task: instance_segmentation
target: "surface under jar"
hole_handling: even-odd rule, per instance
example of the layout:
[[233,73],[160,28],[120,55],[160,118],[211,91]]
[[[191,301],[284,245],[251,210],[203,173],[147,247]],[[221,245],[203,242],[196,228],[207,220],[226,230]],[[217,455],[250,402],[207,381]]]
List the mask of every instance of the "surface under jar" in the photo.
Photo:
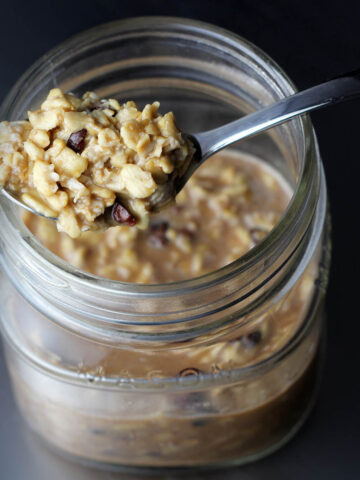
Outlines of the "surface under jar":
[[[230,258],[214,272],[194,272],[193,279],[168,284],[148,285],[116,282],[76,269],[46,250],[25,227],[14,210],[2,203],[1,262],[8,279],[2,278],[2,327],[8,364],[16,399],[29,425],[52,445],[71,455],[103,463],[153,467],[198,466],[246,462],[262,456],[285,442],[301,425],[312,404],[317,384],[322,320],[322,307],[328,262],[325,185],[315,139],[308,119],[298,120],[240,146],[245,155],[255,155],[276,171],[295,193],[286,211],[279,212],[276,227],[239,259]],[[150,96],[173,105],[184,131],[205,130],[293,92],[293,88],[281,71],[263,54],[243,40],[215,28],[194,22],[169,19],[141,19],[99,28],[70,41],[52,64],[52,73],[64,90],[96,89],[101,96],[129,97],[140,103]],[[42,90],[48,89],[48,68],[45,63],[24,77],[1,111],[11,121],[40,99]],[[26,98],[22,95],[32,80],[42,87]]]

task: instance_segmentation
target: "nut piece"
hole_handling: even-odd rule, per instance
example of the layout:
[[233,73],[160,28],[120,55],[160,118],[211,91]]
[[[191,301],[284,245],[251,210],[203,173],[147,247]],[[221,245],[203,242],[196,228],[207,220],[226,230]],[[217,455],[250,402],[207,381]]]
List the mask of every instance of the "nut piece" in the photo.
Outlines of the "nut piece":
[[130,155],[125,151],[118,151],[120,152],[116,152],[111,158],[110,161],[112,166],[116,168],[116,167],[120,167],[126,164]]
[[66,192],[58,190],[55,194],[47,197],[46,199],[49,204],[51,208],[57,212],[60,212],[68,203],[69,198]]
[[42,130],[47,130],[45,131],[51,130],[60,125],[61,121],[61,118],[57,110],[51,110],[53,111],[39,112],[34,112],[28,111],[28,117],[31,124],[34,128]]
[[65,147],[66,145],[64,141],[64,140],[56,138],[52,143],[52,145],[46,152],[46,157],[51,160],[52,157],[57,157],[60,153]]
[[73,110],[74,108],[72,103],[68,100],[60,88],[56,88],[51,90],[50,91],[47,98],[41,105],[41,110],[46,111],[56,109]]
[[38,191],[45,196],[49,196],[55,194],[58,189],[57,181],[59,180],[59,175],[54,172],[54,165],[53,165],[40,161],[35,163],[33,171],[33,178],[34,184]]
[[38,129],[34,129],[30,132],[29,139],[37,145],[42,148],[46,148],[50,143],[50,139],[49,134],[47,131]]
[[88,161],[86,158],[82,157],[66,146],[54,159],[53,162],[55,166],[56,171],[61,174],[76,178],[80,177],[82,173],[86,170],[88,165]]
[[120,141],[119,137],[112,129],[108,128],[105,128],[99,132],[98,137],[98,142],[100,146],[107,147],[111,147],[119,145],[119,141]]
[[139,166],[131,164],[127,164],[122,167],[121,173],[121,177],[123,180],[126,188],[130,194],[132,196],[136,198],[146,198],[150,196],[156,189],[157,185],[153,179],[151,173],[142,170]]
[[62,186],[68,189],[69,190],[69,194],[74,203],[78,201],[80,197],[85,196],[89,196],[90,192],[89,191],[85,185],[74,178],[64,178],[61,182]]
[[65,128],[72,132],[75,132],[85,128],[89,128],[94,123],[93,119],[88,116],[85,112],[78,112],[72,111],[70,112],[64,112],[64,124]]
[[30,140],[29,140],[25,142],[24,143],[24,149],[25,151],[29,156],[32,161],[41,161],[45,158],[44,157],[45,154],[43,149],[39,147],[34,143]]
[[125,145],[129,148],[135,150],[137,149],[137,145],[141,138],[141,127],[139,123],[135,120],[128,120],[126,124],[122,126],[120,131],[124,141]]
[[111,202],[111,206],[114,202],[116,198],[115,193],[110,190],[106,188],[100,187],[96,185],[91,185],[90,184],[89,189],[91,193]]
[[171,136],[177,138],[179,132],[176,126],[175,122],[175,118],[173,112],[168,112],[158,121],[158,125],[160,129],[161,133],[164,137],[169,137]]
[[81,230],[75,214],[71,207],[65,207],[61,212],[58,218],[57,226],[59,231],[66,232],[70,237],[75,238],[79,236],[81,232]]

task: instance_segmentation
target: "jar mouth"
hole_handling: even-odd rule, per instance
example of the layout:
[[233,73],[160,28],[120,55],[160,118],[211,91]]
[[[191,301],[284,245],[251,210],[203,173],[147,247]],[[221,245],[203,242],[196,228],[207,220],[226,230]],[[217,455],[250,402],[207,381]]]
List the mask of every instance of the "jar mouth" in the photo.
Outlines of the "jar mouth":
[[[274,245],[278,244],[280,239],[290,235],[299,219],[303,219],[305,210],[312,206],[307,215],[307,224],[309,224],[314,212],[314,205],[309,205],[307,197],[314,179],[311,174],[315,160],[313,153],[314,147],[314,138],[310,118],[306,115],[291,121],[298,122],[302,136],[302,165],[297,184],[288,207],[277,224],[261,242],[236,260],[219,269],[201,276],[176,282],[149,284],[130,283],[111,280],[77,269],[54,254],[41,244],[29,231],[15,212],[14,208],[7,205],[6,213],[16,233],[18,241],[61,272],[63,276],[70,276],[78,282],[96,284],[97,289],[124,295],[149,296],[170,296],[213,287],[234,277],[245,276],[263,262],[264,257],[271,255]],[[185,32],[191,31],[200,34],[206,34],[212,41],[220,40],[225,47],[239,49],[251,58],[261,63],[265,71],[271,70],[275,73],[278,86],[285,97],[296,92],[296,87],[280,67],[260,49],[250,42],[235,34],[219,27],[207,23],[175,17],[138,17],[103,24],[75,35],[49,52],[37,61],[19,80],[12,89],[2,105],[0,116],[5,119],[23,85],[36,75],[38,71],[45,62],[59,62],[64,54],[71,49],[81,49],[86,46],[90,35],[100,36],[105,34],[110,35],[117,32],[155,27],[160,30],[171,30],[173,25]]]

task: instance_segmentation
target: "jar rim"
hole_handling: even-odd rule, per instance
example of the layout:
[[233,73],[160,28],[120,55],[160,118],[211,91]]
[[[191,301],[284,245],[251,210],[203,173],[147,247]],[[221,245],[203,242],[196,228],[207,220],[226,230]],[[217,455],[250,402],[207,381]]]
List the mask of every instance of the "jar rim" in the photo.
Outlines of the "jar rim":
[[[10,216],[22,241],[37,254],[63,273],[72,277],[78,282],[88,282],[95,283],[99,291],[104,290],[131,296],[152,297],[179,294],[212,287],[229,279],[247,272],[251,266],[258,264],[278,239],[282,237],[294,228],[289,219],[296,219],[305,206],[304,197],[309,189],[309,184],[312,180],[311,172],[314,156],[309,154],[314,148],[314,138],[310,117],[305,115],[295,120],[300,124],[304,146],[303,150],[305,159],[297,184],[290,202],[280,220],[264,239],[257,245],[236,260],[212,272],[197,277],[175,282],[152,284],[131,283],[112,280],[78,269],[55,255],[45,247],[32,235],[24,224],[14,214]],[[185,18],[161,16],[148,16],[131,18],[105,23],[79,33],[64,41],[44,55],[27,70],[16,83],[7,96],[0,109],[0,117],[6,117],[6,113],[10,108],[23,84],[32,76],[36,74],[37,70],[50,59],[55,60],[74,47],[79,48],[86,46],[89,36],[95,34],[99,37],[103,34],[110,36],[116,32],[139,28],[144,29],[154,27],[163,30],[170,30],[175,25],[186,31],[195,29],[199,33],[205,34],[213,39],[225,42],[231,47],[245,51],[248,56],[260,60],[276,73],[277,78],[286,94],[290,95],[296,92],[296,87],[286,74],[276,62],[258,47],[242,37],[230,31],[208,23]]]

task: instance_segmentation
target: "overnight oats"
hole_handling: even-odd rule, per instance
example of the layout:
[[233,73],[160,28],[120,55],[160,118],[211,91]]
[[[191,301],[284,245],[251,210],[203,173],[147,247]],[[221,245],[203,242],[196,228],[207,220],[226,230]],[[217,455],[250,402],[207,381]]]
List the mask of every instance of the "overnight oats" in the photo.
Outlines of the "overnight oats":
[[[194,152],[171,118],[158,114],[158,98],[165,112],[173,109],[183,131],[204,130],[292,93],[293,86],[275,64],[247,42],[221,30],[221,41],[216,28],[190,21],[158,18],[117,23],[85,33],[70,41],[57,58],[59,87],[49,97],[63,104],[41,105],[41,99],[50,88],[46,83],[24,103],[24,96],[10,96],[1,114],[6,129],[17,124],[30,130],[25,138],[46,152],[40,162],[50,166],[58,190],[37,192],[36,199],[49,207],[52,195],[67,194],[67,210],[75,222],[61,223],[62,207],[55,211],[58,222],[17,209],[1,199],[0,208],[1,233],[2,297],[1,324],[7,361],[17,404],[30,427],[60,452],[96,463],[145,467],[190,467],[244,463],[266,455],[287,441],[303,423],[313,404],[318,382],[322,340],[323,306],[329,259],[326,188],[317,146],[309,119],[298,119],[205,161],[172,203],[159,211],[151,208],[150,198],[156,188],[166,184],[187,166]],[[85,161],[75,181],[84,185],[82,207],[92,209],[91,202],[101,203],[100,214],[90,217],[78,206],[66,173],[58,171],[56,155],[46,154],[56,141]],[[149,114],[136,142],[104,154],[101,161],[94,160],[104,128],[121,133],[121,121],[133,126]],[[62,123],[50,129],[18,120],[28,111],[41,115],[55,108],[78,115],[89,124],[77,123],[68,128]],[[111,175],[121,177],[124,166],[148,171],[148,191],[142,197],[123,181],[112,182]],[[116,227],[103,222],[107,209],[124,208],[134,221],[120,221]],[[142,147],[154,151],[161,135],[161,152],[149,163],[149,155],[129,152]],[[22,89],[36,79],[31,72],[20,81]],[[87,106],[89,96],[80,94],[92,88],[98,92]],[[4,182],[12,182],[11,171],[3,167]],[[76,51],[86,45],[86,65]],[[134,32],[142,38],[141,46],[131,43]],[[41,147],[38,142],[46,139],[40,130],[48,134],[49,145]],[[179,38],[188,48],[173,49]],[[164,117],[169,130],[160,129]],[[93,174],[97,167],[109,173]],[[102,190],[109,190],[108,205]],[[99,41],[105,54],[99,57]],[[94,98],[113,98],[105,103]],[[229,57],[223,56],[225,41]],[[80,92],[70,97],[65,91]],[[202,61],[206,45],[207,62]]]
[[244,254],[263,239],[272,229],[285,211],[291,196],[291,190],[279,176],[252,157],[229,151],[216,155],[207,161],[191,179],[176,199],[176,204],[151,217],[149,228],[142,230],[121,226],[112,227],[105,232],[84,232],[80,238],[72,239],[65,233],[58,233],[54,222],[26,211],[22,217],[30,230],[46,247],[69,263],[80,269],[104,277],[124,282],[151,283],[164,283],[180,281],[209,273],[230,263]]

